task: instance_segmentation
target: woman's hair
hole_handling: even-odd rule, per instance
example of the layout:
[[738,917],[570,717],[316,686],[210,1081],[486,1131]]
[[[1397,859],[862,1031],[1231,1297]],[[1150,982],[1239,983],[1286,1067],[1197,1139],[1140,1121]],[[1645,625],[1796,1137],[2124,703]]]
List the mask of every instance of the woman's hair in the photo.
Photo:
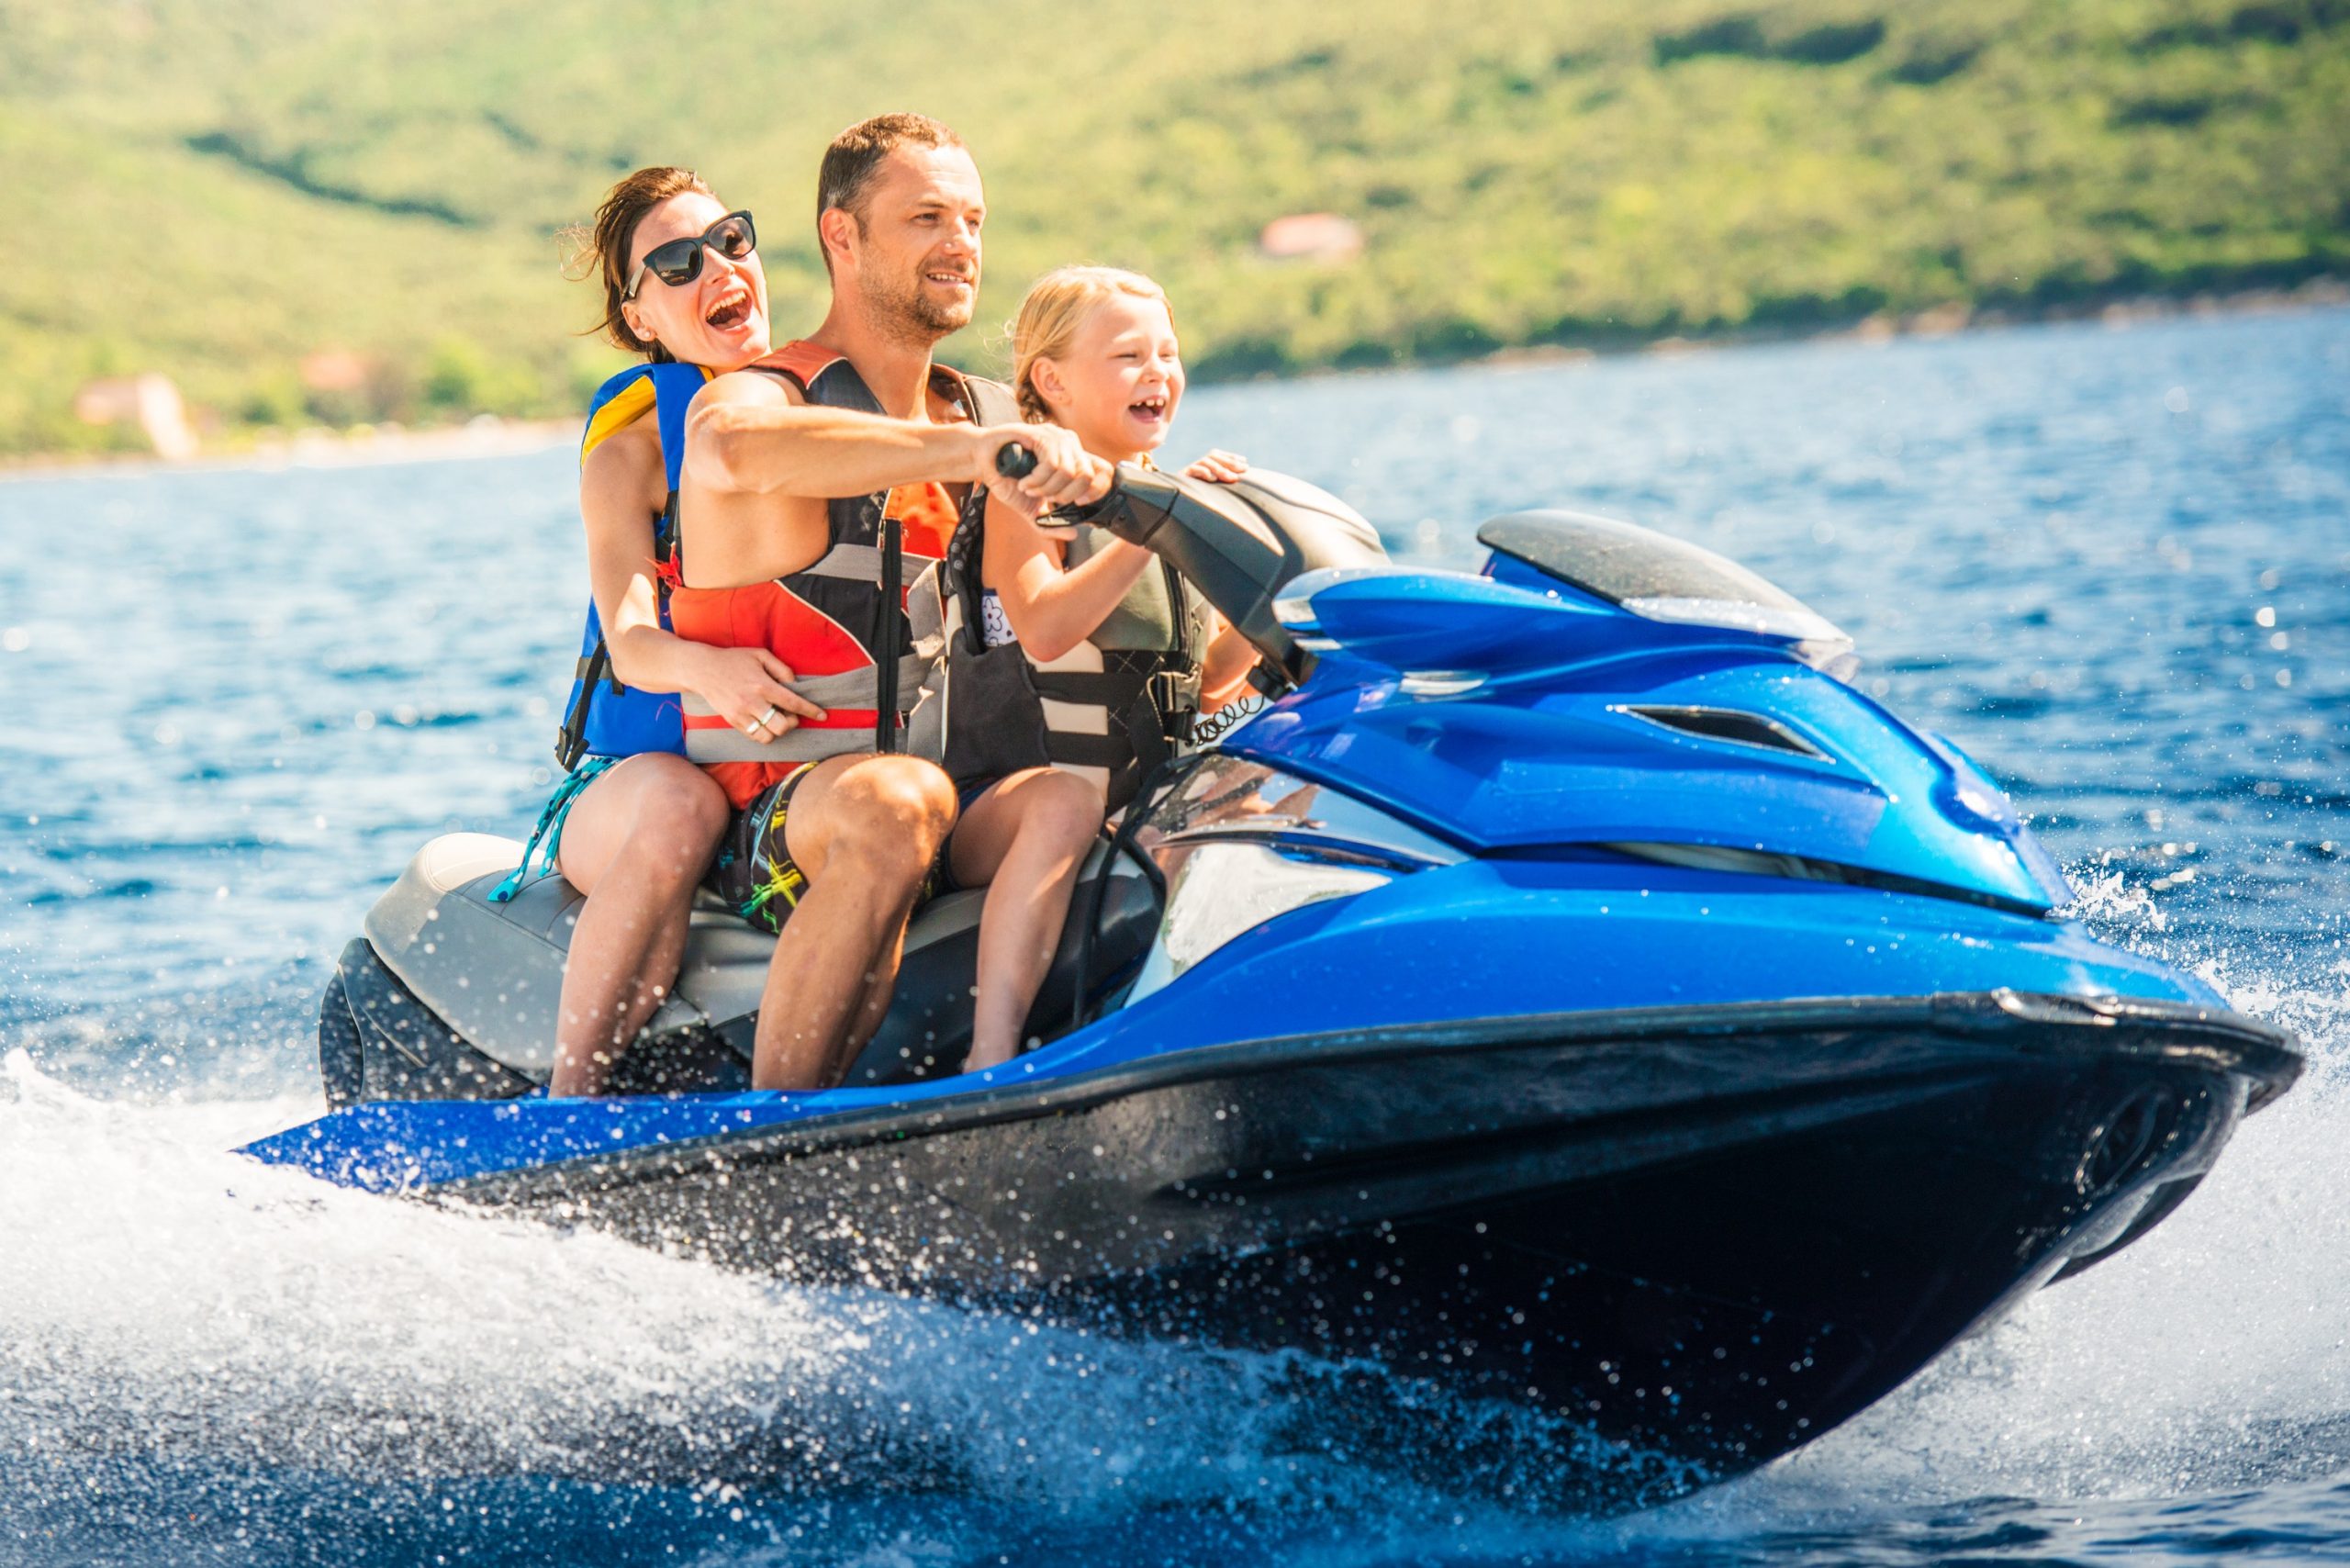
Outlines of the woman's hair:
[[1167,307],[1171,323],[1172,309],[1160,285],[1138,274],[1111,267],[1080,265],[1059,268],[1037,279],[1023,300],[1010,330],[1013,360],[1013,388],[1023,412],[1031,422],[1050,422],[1051,412],[1033,383],[1032,372],[1038,358],[1063,356],[1069,352],[1085,321],[1100,305],[1118,295],[1154,300]]
[[638,170],[614,185],[598,209],[591,228],[568,230],[578,247],[568,270],[574,277],[584,278],[592,272],[599,274],[605,296],[603,319],[588,332],[600,331],[616,346],[656,363],[669,363],[673,357],[659,342],[640,339],[627,324],[621,307],[630,270],[629,260],[634,231],[643,218],[658,204],[688,191],[715,196],[695,172],[675,166],[655,166]]

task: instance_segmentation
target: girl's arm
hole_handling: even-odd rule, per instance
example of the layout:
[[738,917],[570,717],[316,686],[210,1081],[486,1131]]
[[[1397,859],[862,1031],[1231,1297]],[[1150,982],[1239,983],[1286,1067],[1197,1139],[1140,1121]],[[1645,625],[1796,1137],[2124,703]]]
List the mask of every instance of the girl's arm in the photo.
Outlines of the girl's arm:
[[782,684],[791,678],[789,667],[764,649],[721,649],[686,640],[660,626],[652,563],[646,554],[647,521],[666,501],[666,479],[657,438],[649,421],[607,439],[589,454],[581,471],[580,498],[587,535],[591,588],[616,677],[630,687],[658,693],[694,692],[739,728],[764,715],[769,705],[801,717],[822,717],[822,711]]
[[1007,619],[1029,657],[1042,664],[1059,657],[1091,635],[1113,611],[1154,557],[1147,549],[1116,540],[1072,569],[1063,569],[1061,546],[1022,512],[991,495],[986,508],[982,581],[998,595]]
[[1214,627],[1203,660],[1201,712],[1212,712],[1248,693],[1247,677],[1260,657],[1258,649],[1218,612],[1211,610]]

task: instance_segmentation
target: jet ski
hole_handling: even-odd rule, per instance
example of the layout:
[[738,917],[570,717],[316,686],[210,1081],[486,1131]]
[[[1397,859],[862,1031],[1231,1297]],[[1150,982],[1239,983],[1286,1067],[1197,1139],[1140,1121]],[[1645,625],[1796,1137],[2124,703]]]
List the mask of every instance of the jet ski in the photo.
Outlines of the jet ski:
[[753,1092],[747,1061],[770,941],[714,907],[695,913],[683,973],[605,1099],[547,1097],[556,997],[577,895],[554,877],[493,903],[520,846],[476,834],[433,840],[370,912],[324,994],[319,1041],[330,1113],[243,1151],[347,1186],[613,1232],[678,1255],[806,1282],[872,1287],[1135,1336],[1290,1351],[1540,1411],[1716,1478],[1757,1465],[1836,1426],[2031,1294],[2142,1237],[2194,1190],[2239,1125],[2295,1081],[2296,1044],[2182,972],[2095,939],[2065,914],[2066,880],[1990,778],[1947,740],[1903,722],[1852,683],[1853,647],[1829,621],[1742,566],[1664,533],[1575,510],[1528,510],[1486,522],[1475,574],[1393,565],[1365,521],[1331,495],[1276,474],[1215,486],[1129,466],[1090,520],[1177,566],[1260,651],[1264,711],[1162,768],[1091,857],[1020,1058],[964,1074],[979,892],[950,893],[916,914],[894,1006],[838,1089]]

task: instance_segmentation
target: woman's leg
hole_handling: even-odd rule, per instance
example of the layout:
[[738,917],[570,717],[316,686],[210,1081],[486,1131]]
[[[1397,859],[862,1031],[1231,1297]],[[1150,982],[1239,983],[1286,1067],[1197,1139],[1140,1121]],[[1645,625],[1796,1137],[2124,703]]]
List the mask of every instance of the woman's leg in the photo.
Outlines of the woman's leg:
[[556,1096],[600,1093],[617,1059],[662,1002],[680,964],[693,894],[731,818],[723,790],[699,767],[677,756],[652,754],[627,758],[586,787],[565,821],[558,849],[558,869],[585,895],[569,947],[560,999],[555,1065],[549,1087]]
[[951,869],[960,886],[989,885],[980,926],[973,1042],[965,1070],[977,1070],[1008,1062],[1018,1051],[1024,1025],[1063,931],[1079,869],[1104,819],[1104,803],[1098,787],[1061,769],[1032,768],[1006,777],[969,804],[950,842]]

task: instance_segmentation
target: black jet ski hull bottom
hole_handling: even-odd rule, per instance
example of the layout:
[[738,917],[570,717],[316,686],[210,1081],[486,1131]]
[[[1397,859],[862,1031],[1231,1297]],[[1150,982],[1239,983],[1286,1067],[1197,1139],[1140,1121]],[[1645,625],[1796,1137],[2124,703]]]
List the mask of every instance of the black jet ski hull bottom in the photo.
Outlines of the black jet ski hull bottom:
[[2131,1240],[2207,1170],[2244,1113],[2289,1085],[2299,1063],[2276,1035],[2240,1020],[2154,1005],[1999,994],[1794,1003],[1494,1021],[1197,1050],[1026,1093],[1018,1090],[468,1182],[468,1201],[611,1229],[672,1251],[810,1282],[864,1284],[1037,1315],[1125,1335],[1308,1351],[1574,1417],[1606,1438],[1690,1463],[1695,1484],[1767,1462],[1859,1411],[2057,1271]]

